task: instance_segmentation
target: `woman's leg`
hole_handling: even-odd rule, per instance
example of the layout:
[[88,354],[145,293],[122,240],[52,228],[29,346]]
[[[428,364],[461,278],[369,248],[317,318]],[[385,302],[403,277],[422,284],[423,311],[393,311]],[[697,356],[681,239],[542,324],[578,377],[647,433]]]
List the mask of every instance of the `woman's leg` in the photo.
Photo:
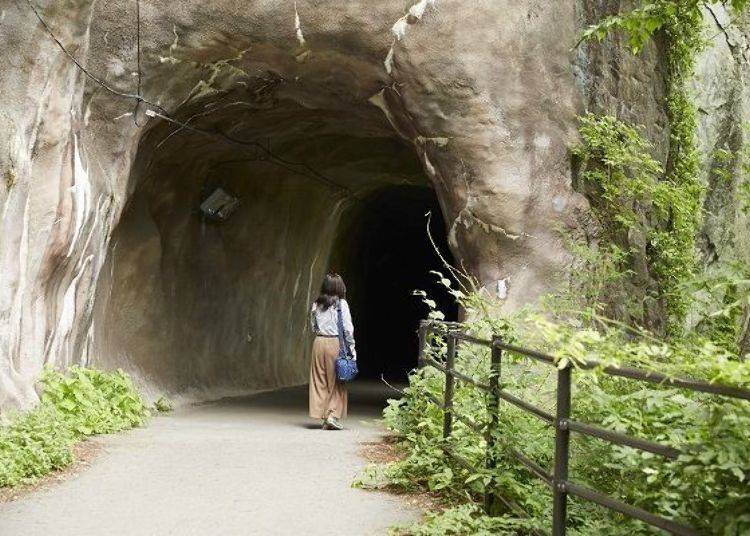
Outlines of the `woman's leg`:
[[347,416],[348,404],[348,394],[346,384],[337,380],[335,362],[338,357],[339,351],[339,346],[338,339],[335,339],[335,344],[331,346],[326,362],[327,366],[326,376],[330,386],[330,396],[327,403],[327,408],[328,414],[338,419],[342,419]]
[[310,417],[318,419],[324,419],[328,416],[327,405],[330,398],[330,389],[328,381],[326,339],[317,336],[313,344],[309,386],[309,413]]

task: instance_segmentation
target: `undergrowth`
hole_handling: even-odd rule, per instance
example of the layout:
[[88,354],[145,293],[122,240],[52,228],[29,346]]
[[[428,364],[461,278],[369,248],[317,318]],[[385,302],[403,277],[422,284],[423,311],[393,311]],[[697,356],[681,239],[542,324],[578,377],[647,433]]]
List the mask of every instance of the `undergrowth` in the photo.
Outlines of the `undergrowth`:
[[[463,330],[486,340],[497,334],[508,342],[556,355],[555,366],[574,366],[573,419],[654,441],[677,449],[681,454],[673,460],[576,434],[571,437],[570,479],[643,509],[696,528],[700,533],[733,536],[750,534],[750,447],[745,436],[750,426],[750,402],[607,376],[602,369],[584,370],[577,365],[592,358],[606,365],[630,365],[676,377],[691,377],[750,389],[747,334],[738,333],[738,319],[750,309],[750,277],[744,264],[713,277],[698,277],[696,238],[701,220],[702,189],[696,143],[697,113],[690,89],[697,53],[704,45],[702,34],[704,0],[643,0],[631,11],[609,17],[585,31],[583,39],[604,39],[612,30],[623,33],[636,54],[659,32],[664,46],[667,94],[664,105],[669,124],[669,149],[664,164],[653,158],[651,147],[633,127],[607,115],[586,115],[581,121],[582,145],[575,150],[593,207],[605,234],[597,249],[574,244],[578,278],[571,279],[568,290],[546,300],[541,306],[507,314],[470,278],[454,272],[454,280],[436,274],[466,312]],[[354,484],[366,488],[393,487],[439,493],[449,508],[428,514],[420,523],[392,529],[398,535],[527,534],[549,530],[552,499],[549,489],[510,454],[518,450],[544,468],[552,468],[555,430],[533,416],[508,403],[500,403],[499,426],[493,431],[495,471],[483,470],[488,442],[463,423],[456,420],[448,446],[477,469],[470,469],[445,454],[442,427],[443,412],[430,398],[442,398],[445,379],[441,372],[429,367],[411,373],[403,398],[389,401],[384,420],[407,454],[401,461],[368,467]],[[505,351],[500,382],[506,391],[548,412],[555,414],[555,368]],[[568,510],[568,530],[570,534],[652,535],[645,524],[571,497]],[[459,381],[454,394],[454,410],[481,425],[487,418],[485,394]],[[456,370],[486,383],[490,360],[486,348],[460,343]],[[487,489],[503,497],[516,508],[497,507],[496,516],[486,516],[477,504]],[[444,362],[446,343],[439,335],[433,339],[429,357]],[[740,211],[748,212],[748,180],[742,180],[736,190]],[[425,293],[418,292],[436,320],[444,317]],[[737,13],[747,6],[748,0],[721,1]]]
[[[600,370],[574,370],[573,418],[679,449],[682,455],[671,461],[640,451],[576,435],[572,436],[570,478],[627,502],[711,534],[733,535],[750,533],[750,448],[744,434],[750,426],[750,403],[608,376]],[[508,403],[501,403],[499,428],[495,429],[497,470],[490,472],[484,469],[470,470],[444,454],[442,432],[442,412],[428,397],[442,397],[445,375],[429,366],[412,374],[403,398],[390,401],[384,413],[387,426],[398,438],[408,454],[402,461],[367,468],[355,484],[366,488],[392,486],[406,490],[424,489],[439,493],[455,506],[441,514],[431,514],[422,525],[398,529],[398,534],[528,534],[535,528],[550,528],[551,493],[508,453],[515,448],[545,468],[553,467],[554,431],[543,422]],[[471,334],[485,339],[499,333],[507,342],[555,354],[558,367],[596,358],[607,365],[630,365],[676,376],[687,376],[750,388],[750,364],[739,361],[738,356],[699,336],[669,342],[600,317],[594,308],[580,307],[581,315],[540,313],[530,309],[508,315],[498,310],[496,303],[477,290],[455,290],[470,319],[462,325]],[[504,353],[501,383],[508,392],[554,414],[555,368],[508,352]],[[569,505],[569,533],[574,534],[651,534],[647,526],[574,498]],[[451,449],[478,468],[483,467],[488,443],[463,423],[454,421],[454,432],[449,443]],[[485,393],[458,381],[454,402],[455,410],[481,424],[487,418]],[[482,347],[460,344],[455,368],[486,383],[489,373],[489,352]],[[483,515],[476,505],[487,487],[520,506],[528,517],[506,510],[493,519]],[[444,362],[446,348],[442,337],[434,338],[430,357]]]
[[47,368],[40,379],[43,392],[40,404],[31,410],[12,416],[9,424],[0,426],[0,487],[32,482],[38,478],[73,462],[73,445],[86,436],[111,433],[143,425],[149,414],[149,410],[127,374],[120,370],[107,372],[89,368],[73,367],[65,374]]

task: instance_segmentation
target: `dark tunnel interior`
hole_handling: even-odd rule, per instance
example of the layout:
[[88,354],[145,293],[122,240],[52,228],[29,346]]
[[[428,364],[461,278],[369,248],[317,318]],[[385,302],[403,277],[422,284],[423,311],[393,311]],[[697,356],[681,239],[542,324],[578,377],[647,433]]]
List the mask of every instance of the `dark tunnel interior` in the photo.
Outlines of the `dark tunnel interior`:
[[427,232],[427,214],[430,213],[430,234],[444,259],[452,264],[453,260],[447,243],[446,228],[435,193],[429,186],[390,186],[372,193],[344,216],[335,252],[341,252],[341,257],[334,256],[332,269],[340,272],[345,280],[355,328],[360,377],[402,380],[417,363],[417,331],[420,319],[426,318],[429,310],[420,297],[413,294],[414,290],[424,290],[449,320],[456,320],[458,308],[453,298],[430,271],[446,272]]

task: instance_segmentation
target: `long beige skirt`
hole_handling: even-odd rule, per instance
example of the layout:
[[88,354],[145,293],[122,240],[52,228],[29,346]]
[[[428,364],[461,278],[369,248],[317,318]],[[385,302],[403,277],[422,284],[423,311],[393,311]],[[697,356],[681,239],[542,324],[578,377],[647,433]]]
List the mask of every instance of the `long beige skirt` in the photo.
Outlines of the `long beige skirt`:
[[339,339],[335,337],[323,337],[317,336],[313,342],[309,389],[309,416],[318,419],[325,419],[330,415],[342,419],[347,416],[348,394],[345,384],[336,380],[335,362],[339,353]]

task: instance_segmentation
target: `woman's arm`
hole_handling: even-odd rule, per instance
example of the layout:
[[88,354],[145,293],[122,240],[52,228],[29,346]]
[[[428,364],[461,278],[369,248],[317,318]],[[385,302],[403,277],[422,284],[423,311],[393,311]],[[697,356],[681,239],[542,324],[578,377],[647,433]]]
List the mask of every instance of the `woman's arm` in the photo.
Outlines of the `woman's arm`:
[[356,360],[356,355],[353,323],[348,303],[346,300],[341,300],[342,317],[344,329],[344,338],[347,345],[351,352],[352,357]]
[[313,334],[317,334],[319,330],[318,330],[316,314],[315,315],[316,305],[317,304],[313,303],[311,308],[310,315],[310,321]]

